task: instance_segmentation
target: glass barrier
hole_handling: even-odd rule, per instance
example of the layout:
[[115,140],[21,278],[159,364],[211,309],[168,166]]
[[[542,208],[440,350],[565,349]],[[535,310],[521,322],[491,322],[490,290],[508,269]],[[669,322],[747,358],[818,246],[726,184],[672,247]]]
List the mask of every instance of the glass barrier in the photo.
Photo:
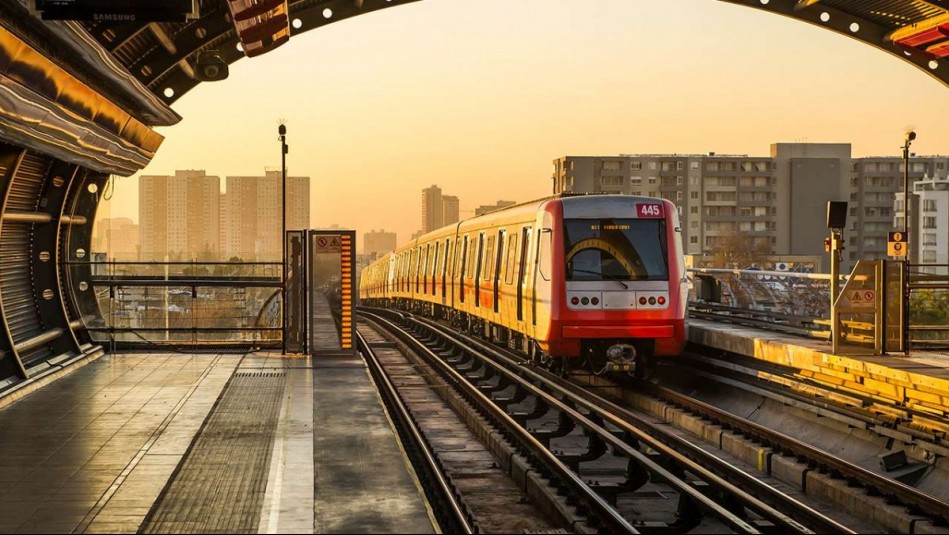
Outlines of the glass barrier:
[[282,344],[280,263],[174,262],[163,263],[141,262],[100,262],[77,259],[66,263],[67,270],[74,274],[74,292],[91,294],[95,299],[78,300],[81,316],[93,340],[103,344],[163,346],[208,346],[221,345],[278,347]]

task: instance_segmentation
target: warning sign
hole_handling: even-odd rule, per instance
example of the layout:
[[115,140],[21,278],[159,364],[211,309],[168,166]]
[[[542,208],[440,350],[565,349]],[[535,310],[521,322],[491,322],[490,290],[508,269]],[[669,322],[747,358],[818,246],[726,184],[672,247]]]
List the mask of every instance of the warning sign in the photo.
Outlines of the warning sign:
[[314,241],[314,252],[322,253],[323,252],[341,252],[341,243],[340,236],[336,235],[324,235],[317,237]]
[[872,290],[849,290],[845,294],[852,308],[873,308],[875,303],[875,292]]
[[900,231],[892,231],[888,233],[888,255],[896,257],[905,257],[907,248],[907,237],[905,233]]
[[907,248],[906,246],[906,242],[894,242],[890,241],[892,242],[888,242],[888,255],[895,257],[905,257]]

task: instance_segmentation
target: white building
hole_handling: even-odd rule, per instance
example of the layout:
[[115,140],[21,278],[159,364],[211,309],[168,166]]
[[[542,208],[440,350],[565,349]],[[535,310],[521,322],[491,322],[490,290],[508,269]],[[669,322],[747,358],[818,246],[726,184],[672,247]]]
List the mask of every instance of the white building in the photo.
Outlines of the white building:
[[911,253],[915,250],[914,258],[916,263],[931,264],[949,264],[949,179],[945,176],[937,178],[925,178],[915,183],[913,193],[918,199],[918,216],[913,218],[914,222],[919,230],[917,235],[921,237],[917,244],[911,244]]

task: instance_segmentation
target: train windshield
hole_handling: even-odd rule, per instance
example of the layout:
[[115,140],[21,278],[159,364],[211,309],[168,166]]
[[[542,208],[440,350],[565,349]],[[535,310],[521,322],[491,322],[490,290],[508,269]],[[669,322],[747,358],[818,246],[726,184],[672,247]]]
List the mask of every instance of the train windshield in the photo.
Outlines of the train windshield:
[[569,219],[564,222],[565,238],[566,280],[571,281],[601,281],[606,280],[629,281],[651,281],[668,280],[667,250],[665,221],[661,219]]

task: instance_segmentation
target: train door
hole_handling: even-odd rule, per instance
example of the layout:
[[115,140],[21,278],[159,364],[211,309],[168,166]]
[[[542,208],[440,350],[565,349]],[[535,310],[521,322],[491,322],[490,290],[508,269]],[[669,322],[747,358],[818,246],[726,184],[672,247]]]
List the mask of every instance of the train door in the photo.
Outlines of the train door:
[[522,230],[521,244],[518,262],[517,273],[517,319],[520,323],[524,321],[524,309],[525,287],[527,283],[527,261],[531,231],[530,227],[524,227]]
[[505,299],[501,306],[502,312],[502,316],[508,320],[515,317],[515,312],[517,305],[516,300],[512,298],[515,293],[514,287],[515,283],[515,270],[517,266],[518,236],[516,228],[507,239],[506,255],[503,261],[504,265],[504,276],[501,297]]
[[440,260],[440,244],[437,240],[434,244],[434,249],[433,258],[431,263],[431,267],[432,285],[431,292],[432,296],[437,296],[437,283],[438,265]]
[[421,245],[415,249],[415,264],[414,269],[415,285],[413,297],[417,296],[420,292],[421,284],[421,279],[422,261],[421,257],[422,251]]
[[505,249],[504,244],[505,230],[498,230],[496,248],[496,253],[490,261],[494,263],[493,278],[493,309],[495,313],[499,313],[500,279],[503,253]]
[[475,307],[480,307],[481,305],[480,294],[482,266],[484,247],[484,233],[479,233],[476,262],[476,268],[474,273],[475,295]]
[[430,260],[431,254],[431,244],[426,244],[424,251],[424,260],[421,267],[422,275],[422,293],[427,295],[428,291],[429,267]]
[[459,280],[459,300],[462,305],[465,301],[465,268],[467,264],[468,254],[468,247],[469,239],[467,235],[464,236],[462,255],[460,257],[460,263],[456,270],[457,276]]
[[447,304],[447,289],[448,269],[449,263],[451,260],[451,250],[450,246],[451,240],[450,238],[446,238],[445,242],[443,259],[442,274],[442,289],[441,287],[442,301],[443,305]]

